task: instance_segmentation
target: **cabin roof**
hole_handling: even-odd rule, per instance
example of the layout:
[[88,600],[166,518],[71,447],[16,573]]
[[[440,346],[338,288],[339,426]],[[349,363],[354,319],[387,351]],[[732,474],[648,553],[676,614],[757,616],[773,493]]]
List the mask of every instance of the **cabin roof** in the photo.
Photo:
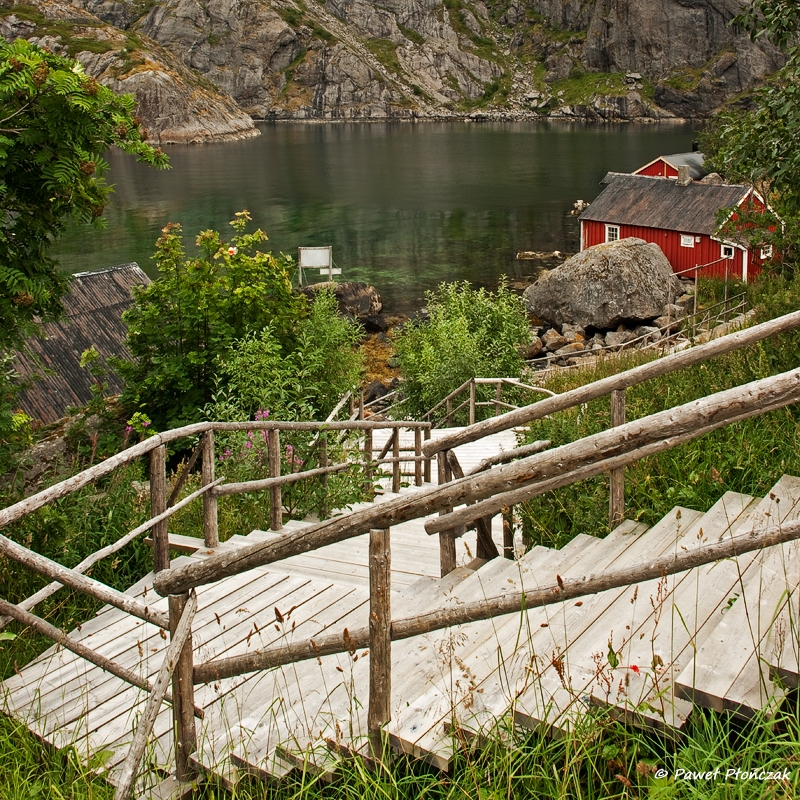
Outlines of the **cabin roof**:
[[751,191],[750,187],[730,184],[714,185],[693,182],[685,186],[678,185],[676,181],[662,178],[611,172],[607,174],[601,183],[606,187],[580,216],[580,220],[648,227],[689,233],[713,235],[718,227],[716,215],[719,209],[738,206]]
[[702,178],[706,175],[706,171],[704,167],[704,154],[699,152],[690,152],[659,156],[641,167],[635,172],[639,172],[659,161],[663,161],[673,166],[676,170],[681,166],[689,166],[689,176],[694,180],[698,180]]
[[[123,312],[133,305],[132,287],[146,285],[151,281],[135,262],[104,270],[76,274],[63,301],[65,319],[43,325],[43,337],[31,337],[27,343],[31,356],[17,352],[16,370],[24,377],[40,374],[36,359],[53,374],[47,374],[19,396],[19,405],[29,415],[47,424],[57,421],[66,415],[70,406],[85,405],[91,398],[92,376],[79,364],[82,352],[94,345],[104,361],[112,356],[131,357],[124,343],[126,327],[121,318]],[[107,377],[107,394],[118,394],[122,389],[122,381],[116,373],[110,370]]]

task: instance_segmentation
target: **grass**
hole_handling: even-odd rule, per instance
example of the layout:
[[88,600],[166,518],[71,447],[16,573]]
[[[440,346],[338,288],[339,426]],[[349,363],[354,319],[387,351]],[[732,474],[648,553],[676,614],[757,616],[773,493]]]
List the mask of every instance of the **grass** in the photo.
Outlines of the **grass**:
[[[590,73],[577,69],[565,80],[554,82],[551,86],[555,100],[561,105],[589,104],[596,96],[625,96],[633,87],[625,82],[625,75],[621,73]],[[645,88],[638,90],[644,99],[652,99],[654,88],[651,82],[644,77],[641,82]],[[557,97],[559,92],[563,92],[562,97]]]

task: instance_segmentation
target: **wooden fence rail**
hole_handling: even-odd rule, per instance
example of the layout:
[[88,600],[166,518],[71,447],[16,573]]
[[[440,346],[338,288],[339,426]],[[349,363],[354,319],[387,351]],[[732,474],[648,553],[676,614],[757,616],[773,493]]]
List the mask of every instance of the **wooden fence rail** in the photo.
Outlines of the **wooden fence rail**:
[[[517,488],[559,476],[565,472],[651,446],[659,447],[681,436],[693,437],[730,423],[793,403],[800,397],[800,369],[788,372],[718,393],[626,424],[495,469],[421,491],[408,498],[401,497],[343,516],[317,523],[284,537],[277,537],[160,573],[155,577],[154,588],[162,595],[183,591],[259,566],[366,533],[370,528],[383,528],[470,502],[484,501]],[[455,514],[445,521],[445,527],[452,530]],[[446,469],[446,460],[438,459],[441,470]]]
[[[680,551],[646,563],[574,579],[556,579],[545,587],[462,603],[411,617],[392,620],[390,630],[393,642],[456,626],[519,612],[528,608],[542,607],[674,574],[717,561],[742,555],[748,552],[778,545],[800,538],[800,520],[790,523],[700,546],[692,550]],[[208,683],[250,672],[269,669],[303,660],[370,647],[370,630],[366,627],[328,635],[296,643],[273,645],[258,653],[213,660],[196,666],[194,672],[195,684]]]
[[764,340],[781,333],[800,328],[800,310],[689,349],[663,357],[648,363],[507,413],[501,417],[492,418],[446,436],[427,442],[423,447],[424,455],[431,457],[444,450],[449,450],[492,434],[511,429],[610,394],[613,390],[623,390],[652,379]]

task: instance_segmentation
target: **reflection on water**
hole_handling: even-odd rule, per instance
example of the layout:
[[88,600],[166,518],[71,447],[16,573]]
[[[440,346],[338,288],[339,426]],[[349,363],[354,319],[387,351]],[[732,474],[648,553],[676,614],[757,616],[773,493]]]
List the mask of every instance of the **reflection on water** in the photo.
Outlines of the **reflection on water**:
[[240,142],[168,147],[172,170],[159,173],[118,152],[110,153],[111,179],[117,190],[107,208],[108,229],[77,228],[59,246],[57,253],[64,268],[75,273],[135,260],[152,275],[152,246],[166,222],[182,224],[190,251],[195,233],[206,228],[227,229],[235,211],[248,208],[256,225],[268,232],[272,249],[296,255],[298,246],[333,245],[334,260],[348,279],[369,281],[378,287],[389,311],[409,310],[420,303],[424,291],[444,280],[465,280],[492,285],[502,273],[517,278],[529,273],[530,265],[513,259],[517,250],[576,251],[579,245],[578,222],[568,213],[576,199],[592,200],[600,191],[599,182],[607,170],[630,171],[659,155],[689,150],[694,130],[689,125],[594,125],[546,122],[510,123],[451,123],[270,124],[263,127],[261,137]]

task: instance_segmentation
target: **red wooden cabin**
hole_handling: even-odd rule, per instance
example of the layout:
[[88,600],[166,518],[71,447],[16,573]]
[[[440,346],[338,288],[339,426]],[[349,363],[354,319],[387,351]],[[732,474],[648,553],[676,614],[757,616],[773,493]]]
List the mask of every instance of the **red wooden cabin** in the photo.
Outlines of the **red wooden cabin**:
[[686,182],[634,174],[610,173],[601,181],[605,188],[580,216],[581,234],[581,250],[599,244],[629,237],[636,237],[659,245],[676,273],[691,277],[728,277],[746,281],[759,273],[762,262],[772,255],[769,247],[748,247],[747,243],[719,238],[717,212],[724,208],[746,207],[750,210],[766,210],[762,198],[750,187],[742,185],[716,185],[690,181]]
[[660,156],[632,173],[636,175],[677,179],[679,174],[679,168],[683,166],[687,167],[689,175],[692,180],[700,180],[705,176],[704,161],[704,154],[697,152],[690,152],[670,155]]

